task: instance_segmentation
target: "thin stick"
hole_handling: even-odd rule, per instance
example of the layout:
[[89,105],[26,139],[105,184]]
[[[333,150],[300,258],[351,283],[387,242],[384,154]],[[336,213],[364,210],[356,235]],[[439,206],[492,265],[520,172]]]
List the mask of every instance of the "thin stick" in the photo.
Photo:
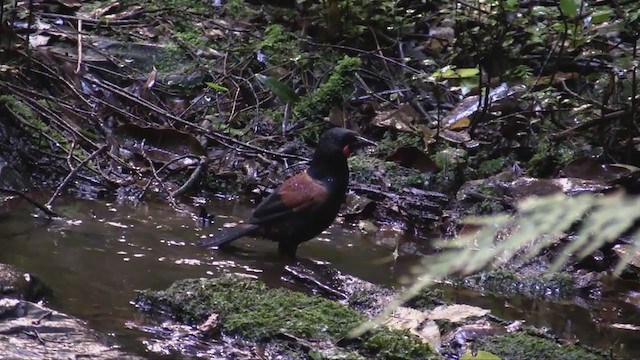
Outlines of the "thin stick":
[[78,172],[81,168],[98,155],[108,148],[106,145],[103,145],[83,160],[74,168],[70,172],[60,185],[58,187],[54,193],[45,206],[50,207],[55,199],[66,186],[69,182]]
[[20,197],[42,211],[48,216],[50,217],[63,218],[63,216],[55,212],[43,205],[28,197],[21,192],[15,190],[0,188],[0,192]]
[[77,66],[75,72],[75,74],[80,74],[82,62],[82,19],[77,20],[78,24],[78,28],[77,43],[78,41],[77,47],[78,57],[77,62]]

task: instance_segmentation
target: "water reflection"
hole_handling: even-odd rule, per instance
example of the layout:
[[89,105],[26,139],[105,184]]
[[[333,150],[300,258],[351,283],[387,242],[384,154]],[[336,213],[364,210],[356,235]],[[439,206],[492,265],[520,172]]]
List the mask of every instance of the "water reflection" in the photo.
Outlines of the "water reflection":
[[[196,219],[187,213],[179,213],[168,207],[151,203],[134,207],[130,205],[70,199],[58,206],[58,211],[69,216],[69,220],[50,221],[31,216],[28,208],[16,209],[2,220],[0,228],[0,262],[14,265],[39,275],[55,292],[52,307],[88,321],[91,326],[112,336],[129,350],[144,352],[142,342],[150,335],[128,329],[125,323],[142,319],[130,303],[139,289],[164,289],[177,279],[218,276],[223,273],[239,273],[259,278],[271,285],[295,288],[305,281],[317,281],[316,275],[327,276],[312,286],[324,296],[340,299],[340,292],[331,287],[332,269],[382,285],[397,286],[418,260],[417,256],[403,255],[395,262],[386,261],[393,250],[393,241],[387,243],[387,235],[381,232],[365,235],[355,227],[333,226],[318,239],[302,244],[298,252],[299,261],[292,263],[278,257],[276,243],[243,238],[224,251],[203,249],[192,245],[201,237],[214,232],[222,223],[236,221],[249,215],[250,209],[232,201],[217,199],[207,205],[210,211],[218,215],[213,227],[199,228]],[[618,349],[624,348],[632,354],[640,354],[635,342],[624,340],[634,333],[600,324],[602,311],[572,304],[548,303],[521,298],[503,299],[458,289],[446,288],[448,295],[454,300],[491,309],[495,315],[509,319],[526,319],[526,324],[550,328],[567,339],[579,339],[582,343]],[[631,305],[615,304],[623,307],[611,321],[639,322],[638,313]]]

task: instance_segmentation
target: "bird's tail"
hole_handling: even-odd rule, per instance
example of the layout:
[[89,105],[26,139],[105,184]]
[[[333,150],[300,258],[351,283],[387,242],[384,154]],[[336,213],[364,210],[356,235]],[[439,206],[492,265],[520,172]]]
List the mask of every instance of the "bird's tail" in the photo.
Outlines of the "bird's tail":
[[223,245],[231,242],[246,235],[250,235],[256,231],[260,228],[256,225],[246,224],[241,224],[237,226],[237,227],[223,231],[219,235],[209,239],[205,239],[197,243],[198,246],[203,247],[219,247]]

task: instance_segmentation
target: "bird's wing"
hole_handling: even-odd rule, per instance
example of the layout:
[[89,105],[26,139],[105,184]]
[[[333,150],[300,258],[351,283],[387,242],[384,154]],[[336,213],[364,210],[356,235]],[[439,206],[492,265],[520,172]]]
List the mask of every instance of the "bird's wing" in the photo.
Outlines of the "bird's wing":
[[321,182],[309,176],[306,172],[302,172],[287,180],[261,203],[255,210],[252,217],[249,222],[255,224],[263,224],[275,221],[291,213],[296,213],[323,205],[329,199],[329,191]]

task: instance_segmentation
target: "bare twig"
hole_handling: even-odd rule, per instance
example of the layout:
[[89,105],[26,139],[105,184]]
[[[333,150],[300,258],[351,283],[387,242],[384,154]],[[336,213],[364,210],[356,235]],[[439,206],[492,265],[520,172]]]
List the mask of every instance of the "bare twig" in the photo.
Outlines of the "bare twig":
[[192,173],[189,179],[178,189],[170,195],[175,198],[182,195],[188,192],[197,182],[202,176],[206,169],[208,163],[207,158],[203,156],[200,159],[200,161],[196,168]]
[[[201,167],[208,165],[208,159],[205,155],[199,158],[199,164],[185,184],[177,190],[170,195],[176,197],[181,195],[190,189],[194,184],[197,180],[203,170]],[[157,172],[159,174],[166,168],[172,164],[184,159],[189,158],[194,158],[190,155],[185,155],[176,158],[168,162],[158,169]],[[146,192],[152,183],[154,181],[150,179],[138,197],[137,201],[141,202]],[[166,176],[162,180],[166,179]]]
[[107,145],[103,145],[98,149],[96,150],[81,162],[74,168],[70,172],[60,185],[58,187],[52,196],[46,204],[47,207],[51,207],[52,204],[55,199],[66,186],[69,182],[78,172],[81,168],[98,155],[107,149]]
[[220,133],[213,132],[198,125],[182,119],[160,108],[146,100],[132,94],[115,85],[108,82],[100,82],[86,77],[85,80],[113,92],[130,100],[158,114],[178,123],[182,124],[199,131],[209,138],[237,151],[243,151],[228,144],[232,143],[251,150],[282,158],[288,158],[302,160],[310,160],[305,157],[295,155],[276,152],[261,148]]
[[63,218],[63,216],[57,213],[43,205],[30,198],[23,193],[19,191],[4,188],[0,188],[0,192],[19,197],[23,199],[42,211],[48,216],[50,217]]
[[81,71],[82,59],[82,19],[78,19],[77,22],[78,22],[77,47],[77,51],[78,55],[77,64],[75,72],[76,74],[80,74]]
[[[178,211],[182,211],[176,202],[172,192],[167,189],[165,185],[163,180],[159,177],[158,173],[155,168],[152,160],[149,158],[144,149],[145,145],[145,138],[140,145],[140,148],[142,155],[149,164],[153,175],[155,179],[167,194],[170,204],[174,209]],[[150,182],[145,189],[148,187],[152,180]]]

